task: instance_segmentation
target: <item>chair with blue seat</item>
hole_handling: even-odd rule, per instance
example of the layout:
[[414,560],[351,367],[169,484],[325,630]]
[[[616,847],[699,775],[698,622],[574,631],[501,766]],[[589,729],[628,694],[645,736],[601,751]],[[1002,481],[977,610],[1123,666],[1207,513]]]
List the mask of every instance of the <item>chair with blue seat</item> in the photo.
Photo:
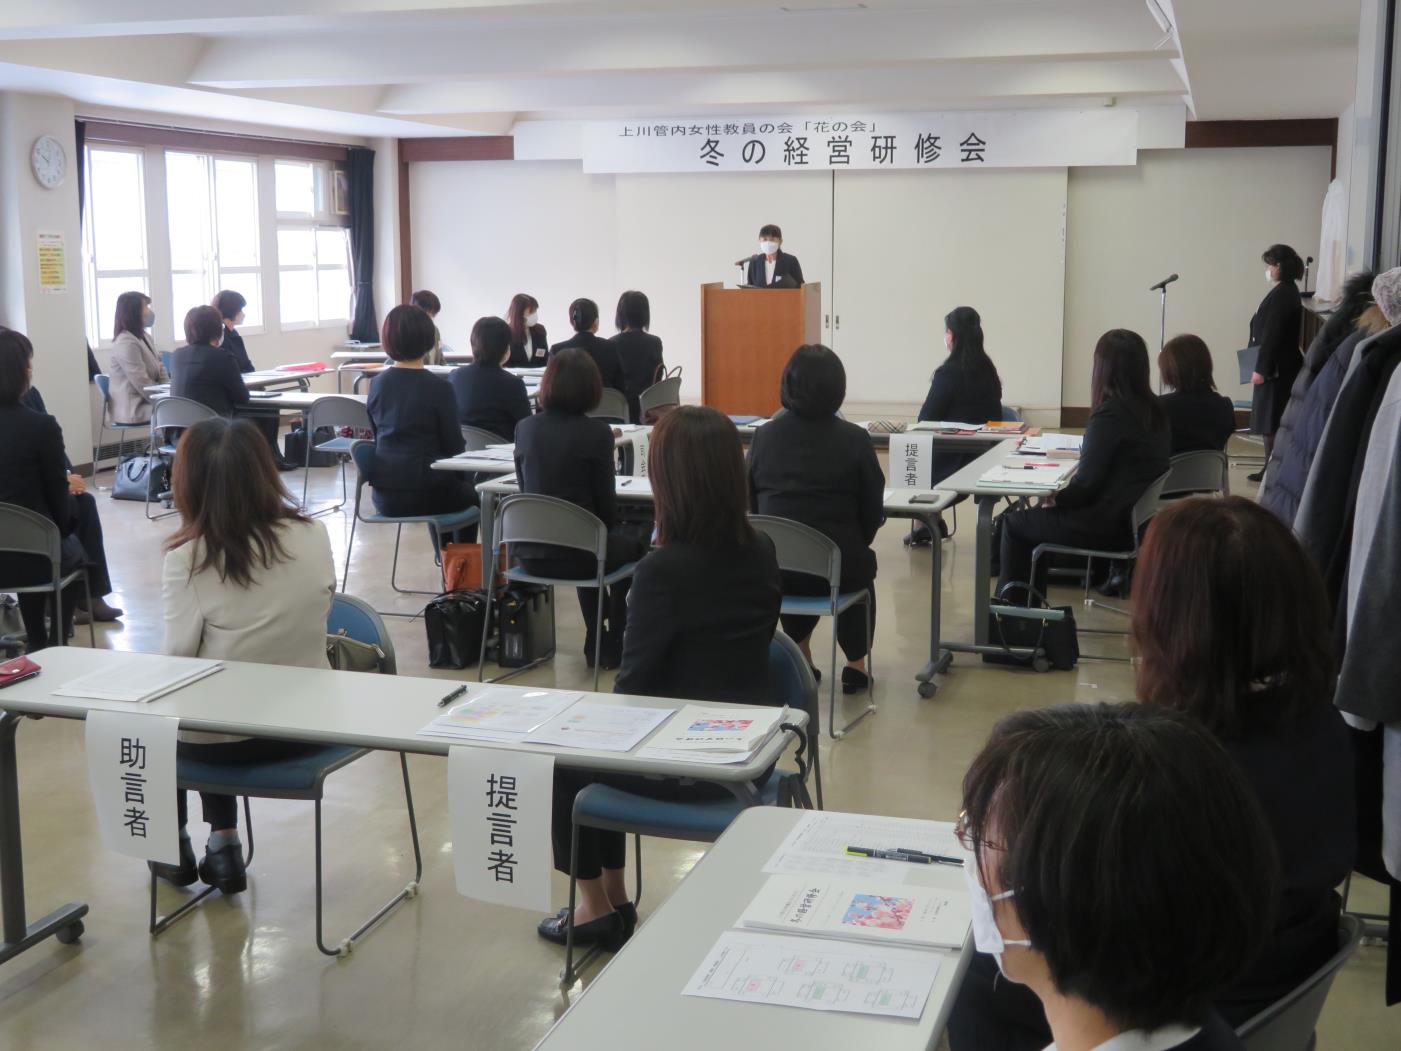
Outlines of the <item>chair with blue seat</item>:
[[[422,875],[422,858],[406,754],[399,753],[415,866],[414,878],[352,933],[333,948],[326,944],[323,921],[323,786],[327,777],[372,751],[345,745],[322,745],[309,750],[304,754],[275,760],[228,764],[212,763],[182,757],[177,760],[178,788],[242,797],[247,837],[246,866],[255,856],[250,798],[308,800],[314,802],[315,907],[317,949],[327,956],[348,956],[358,940],[396,907],[417,895]],[[330,636],[344,632],[347,637],[375,646],[384,654],[379,670],[380,674],[396,674],[393,644],[382,619],[366,602],[348,595],[335,594],[326,629]],[[149,934],[156,937],[202,902],[216,888],[208,886],[167,916],[158,916],[158,880],[151,875]]]
[[[781,632],[776,632],[769,649],[769,688],[773,705],[803,711],[808,717],[797,771],[775,769],[759,790],[747,785],[747,798],[698,801],[658,800],[602,784],[589,785],[576,795],[572,811],[569,916],[576,905],[577,882],[572,874],[577,868],[578,830],[583,827],[633,834],[636,890],[632,904],[639,905],[642,894],[641,836],[709,843],[716,841],[743,809],[754,805],[778,806],[780,784],[788,776],[805,780],[810,765],[819,809],[823,806],[818,744],[820,738],[817,685],[810,666],[797,645]],[[575,963],[572,923],[566,941],[566,963],[561,975],[561,988],[567,992],[580,972],[602,951],[594,945]],[[803,764],[804,753],[810,758],[810,764]]]
[[[50,567],[48,579],[42,583],[20,585],[0,580],[0,593],[27,594],[49,594],[52,604],[53,636],[57,645],[67,645],[66,633],[62,628],[62,592],[67,586],[81,579],[89,608],[91,608],[91,595],[86,566],[82,566],[65,575],[62,571],[62,535],[53,520],[30,509],[6,503],[0,503],[0,554],[26,556],[36,563],[47,561]],[[89,619],[90,644],[96,648],[95,628]],[[3,644],[6,651],[15,647],[16,639]]]
[[[171,428],[183,429],[208,419],[218,418],[218,413],[204,404],[187,398],[170,396],[161,398],[154,403],[149,428],[149,454],[171,466],[176,453],[176,443],[168,439],[167,430]],[[150,512],[152,494],[148,482],[144,507],[147,520],[158,520],[177,513],[173,510],[154,516]],[[164,500],[169,498],[169,493],[160,493],[157,498]]]
[[[149,425],[145,423],[119,423],[112,417],[109,376],[99,373],[93,377],[101,398],[101,408],[97,438],[94,444],[92,459],[94,482],[98,471],[99,457],[106,431],[115,429],[121,437],[122,432],[131,431],[146,431]],[[120,462],[120,455],[115,459]]]
[[[397,526],[391,574],[391,588],[402,594],[435,595],[439,592],[402,588],[397,583],[397,567],[403,526],[407,524],[426,524],[433,534],[435,547],[440,551],[442,535],[473,525],[480,520],[480,511],[476,506],[448,514],[397,517],[379,514],[371,504],[368,512],[365,507],[364,489],[374,468],[376,452],[375,442],[366,440],[356,440],[350,444],[350,454],[357,470],[357,486],[350,534],[347,545],[345,570],[341,587],[346,588],[357,521],[369,524],[392,524]],[[442,562],[440,556],[437,561],[442,583],[442,590],[446,591],[446,580],[442,576]],[[412,617],[417,615],[380,611],[381,615]]]
[[837,669],[837,636],[835,621],[833,626],[829,677],[830,693],[828,731],[833,740],[840,739],[858,723],[877,710],[873,700],[875,679],[873,655],[872,595],[869,589],[846,593],[840,592],[841,552],[835,542],[817,530],[798,522],[773,516],[751,515],[750,520],[755,529],[773,540],[780,569],[785,572],[816,577],[828,584],[829,595],[817,597],[783,595],[781,610],[783,614],[834,618],[860,603],[865,606],[868,647],[867,657],[870,699],[863,711],[838,730],[836,723]]
[[[316,399],[304,416],[305,451],[303,492],[300,506],[303,512],[315,516],[338,510],[348,501],[346,468],[351,446],[356,439],[353,435],[354,431],[369,431],[372,427],[366,404],[354,398],[335,396]],[[336,454],[339,461],[342,484],[342,500],[311,512],[308,507],[308,493],[312,451]],[[316,433],[321,427],[330,427],[334,433],[332,439],[313,445]],[[338,433],[344,426],[352,429],[352,436],[346,438]]]
[[[508,568],[502,575],[505,581],[553,586],[599,589],[595,624],[602,627],[605,589],[633,575],[637,562],[629,562],[611,572],[606,571],[608,529],[600,519],[584,508],[563,499],[536,494],[516,494],[497,505],[494,528],[495,550],[482,560],[489,567],[490,579],[487,583],[488,607],[483,626],[482,653],[486,652],[496,594],[496,573],[501,545],[509,543],[540,543],[587,552],[596,559],[596,574],[591,578],[571,579],[532,575],[519,566]],[[598,690],[603,630],[595,630],[595,641],[593,690]],[[518,674],[552,657],[553,650],[549,654],[494,681]],[[484,660],[479,663],[479,682],[484,676]]]
[[160,351],[160,359],[167,376],[173,379],[173,351]]

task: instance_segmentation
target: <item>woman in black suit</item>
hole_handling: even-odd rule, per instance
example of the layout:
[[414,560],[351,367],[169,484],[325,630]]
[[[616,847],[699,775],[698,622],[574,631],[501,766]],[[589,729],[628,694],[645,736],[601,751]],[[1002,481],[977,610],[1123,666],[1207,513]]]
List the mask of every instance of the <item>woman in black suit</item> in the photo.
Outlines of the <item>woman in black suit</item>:
[[504,442],[513,440],[517,424],[531,415],[530,402],[523,381],[502,367],[510,351],[510,328],[504,320],[494,317],[483,317],[476,322],[471,333],[472,364],[456,368],[449,376],[457,407],[459,423],[496,434]]
[[1003,518],[999,593],[1008,582],[1029,583],[1044,596],[1046,559],[1040,561],[1037,580],[1030,581],[1031,555],[1038,544],[1053,543],[1093,549],[1128,550],[1132,545],[1130,510],[1152,483],[1168,469],[1171,438],[1166,416],[1149,384],[1148,352],[1141,335],[1122,329],[1105,332],[1095,347],[1091,394],[1093,410],[1083,438],[1079,464],[1068,486],[1037,508],[1009,511]]
[[569,309],[569,319],[575,334],[570,340],[554,345],[550,351],[550,357],[569,349],[584,350],[593,360],[599,371],[603,387],[623,392],[627,382],[618,350],[612,343],[597,336],[599,324],[599,310],[595,302],[584,297],[571,302]]
[[[539,388],[542,412],[522,421],[516,426],[514,455],[521,491],[568,500],[597,516],[609,530],[606,566],[608,573],[642,556],[646,540],[618,524],[616,509],[613,430],[604,420],[587,416],[601,396],[602,384],[593,360],[582,350],[572,348],[553,352]],[[597,624],[598,589],[578,588],[578,598],[586,627],[585,656],[589,667],[594,667],[596,634],[601,629],[601,667],[618,668],[629,610],[627,598],[631,581],[626,579],[610,586],[604,602],[604,625]],[[597,560],[586,552],[543,544],[515,544],[512,553],[530,573],[547,577],[582,579],[596,576]]]
[[[1297,253],[1287,245],[1275,244],[1262,254],[1267,282],[1272,286],[1249,323],[1250,346],[1258,349],[1256,367],[1251,379],[1254,389],[1252,399],[1251,432],[1263,436],[1266,462],[1271,454],[1274,434],[1287,404],[1294,380],[1303,362],[1299,344],[1302,319],[1302,304],[1297,282],[1305,276],[1305,265]],[[1263,470],[1248,476],[1251,481],[1263,480]]]
[[505,365],[512,368],[536,367],[544,365],[547,359],[549,346],[545,327],[538,323],[538,301],[528,294],[518,293],[512,298],[505,318],[511,331],[510,355]]
[[211,306],[218,311],[225,331],[222,344],[225,350],[232,354],[242,374],[257,371],[248,355],[243,339],[236,327],[244,322],[245,315],[246,299],[241,293],[230,290],[222,290],[214,297]]
[[619,332],[609,341],[614,345],[622,366],[624,382],[622,389],[628,400],[631,423],[641,422],[639,400],[641,393],[657,382],[665,371],[662,341],[647,331],[650,324],[650,305],[647,296],[639,291],[626,291],[620,297],[616,311],[615,324]]
[[[816,529],[834,541],[841,551],[841,592],[871,589],[871,627],[875,624],[874,583],[878,564],[871,544],[883,520],[884,477],[867,431],[837,416],[845,395],[847,377],[839,357],[823,345],[801,346],[790,359],[781,378],[781,403],[787,411],[756,431],[748,459],[750,506],[754,513],[790,519]],[[837,618],[836,632],[848,665],[842,671],[843,691],[852,694],[870,686],[866,665],[870,642],[867,636],[866,611],[857,604]],[[810,641],[817,617],[784,615],[783,627],[812,663]],[[811,576],[785,573],[784,585],[786,594],[822,596],[829,594],[828,583]]]
[[[658,546],[637,565],[621,668],[615,683],[615,692],[693,700],[773,704],[768,688],[768,659],[782,598],[781,579],[772,542],[754,530],[747,520],[743,453],[736,427],[727,417],[712,409],[685,405],[668,414],[652,432],[648,475],[655,497]],[[580,828],[575,941],[617,947],[630,935],[638,917],[624,886],[626,839],[622,833]],[[553,830],[556,869],[568,873],[571,813],[575,794],[588,784],[601,782],[655,798],[679,800],[723,799],[729,792],[716,786],[613,775],[593,775],[556,767]],[[566,908],[538,925],[541,937],[564,945],[569,915]]]
[[199,402],[223,417],[232,417],[236,408],[247,405],[250,401],[250,394],[239,370],[235,356],[223,349],[223,341],[227,339],[227,330],[215,307],[202,306],[189,309],[183,322],[187,345],[174,351],[171,360],[171,395]]
[[1223,451],[1235,428],[1235,412],[1232,400],[1218,393],[1214,380],[1211,353],[1204,341],[1195,335],[1181,335],[1167,341],[1159,355],[1158,363],[1163,386],[1172,389],[1160,396],[1159,401],[1167,415],[1171,433],[1171,455],[1202,450]]
[[805,284],[801,266],[797,257],[782,251],[782,232],[776,224],[765,224],[759,231],[759,252],[749,260],[746,276],[746,283],[752,286],[769,287],[776,286],[796,288]]

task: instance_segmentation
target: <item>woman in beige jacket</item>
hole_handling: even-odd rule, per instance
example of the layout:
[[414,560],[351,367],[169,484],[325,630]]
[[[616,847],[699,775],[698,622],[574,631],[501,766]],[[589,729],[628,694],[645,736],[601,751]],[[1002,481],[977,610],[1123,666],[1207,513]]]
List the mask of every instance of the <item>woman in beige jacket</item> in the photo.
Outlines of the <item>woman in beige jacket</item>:
[[152,413],[152,403],[144,388],[151,385],[169,382],[169,377],[146,331],[153,326],[155,319],[148,296],[138,290],[120,294],[117,300],[113,338],[108,369],[112,420],[119,424],[142,423],[149,421]]

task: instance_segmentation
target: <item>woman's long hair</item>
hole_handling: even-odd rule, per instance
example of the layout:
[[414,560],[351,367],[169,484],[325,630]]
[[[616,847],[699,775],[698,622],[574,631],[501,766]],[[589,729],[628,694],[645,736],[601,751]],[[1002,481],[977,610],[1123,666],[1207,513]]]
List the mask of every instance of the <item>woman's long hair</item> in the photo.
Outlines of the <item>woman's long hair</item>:
[[748,518],[748,485],[741,442],[733,421],[715,409],[698,406],[681,406],[665,416],[652,432],[649,457],[649,478],[655,498],[658,543],[682,542],[713,548],[748,543],[755,535]]
[[944,317],[945,328],[952,334],[953,341],[947,362],[970,378],[990,377],[1000,383],[1000,379],[995,365],[985,350],[984,337],[980,316],[974,308],[960,305]]
[[128,291],[119,295],[116,303],[113,336],[114,341],[124,332],[130,332],[149,347],[153,345],[145,330],[144,317],[145,307],[151,302],[150,297],[139,291]]
[[1093,409],[1111,397],[1124,402],[1148,430],[1156,430],[1166,425],[1166,415],[1151,388],[1147,345],[1141,336],[1130,330],[1117,329],[1106,332],[1099,340],[1094,350],[1091,397]]
[[538,311],[538,302],[534,297],[524,293],[518,293],[511,299],[506,316],[506,320],[511,330],[511,346],[529,346],[528,329],[525,323],[525,316],[533,311]]

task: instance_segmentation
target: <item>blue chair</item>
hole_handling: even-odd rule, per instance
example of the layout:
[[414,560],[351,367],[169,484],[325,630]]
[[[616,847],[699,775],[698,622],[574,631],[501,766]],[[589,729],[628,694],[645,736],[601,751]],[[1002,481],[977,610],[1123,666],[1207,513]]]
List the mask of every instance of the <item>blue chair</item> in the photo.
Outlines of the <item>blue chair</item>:
[[[467,527],[479,521],[481,512],[475,507],[448,514],[436,515],[393,517],[365,510],[364,490],[375,463],[376,448],[374,441],[358,440],[350,444],[350,455],[356,466],[358,476],[355,503],[347,549],[342,588],[346,588],[357,521],[372,524],[393,524],[397,527],[391,575],[391,587],[402,594],[435,595],[439,592],[402,588],[397,583],[397,568],[403,525],[408,524],[426,524],[433,535],[436,547],[441,550],[441,534]],[[413,617],[417,615],[379,611],[382,616]],[[442,590],[446,590],[446,580],[441,576],[442,564],[440,556],[438,560]]]
[[[67,645],[66,634],[62,627],[62,591],[69,585],[81,579],[89,608],[92,602],[86,566],[82,566],[66,575],[62,571],[62,537],[58,528],[48,517],[20,506],[0,502],[0,553],[27,555],[34,561],[47,560],[51,567],[48,582],[30,585],[17,585],[0,582],[0,592],[19,594],[32,593],[49,593],[52,602],[53,634],[57,645]],[[96,648],[95,629],[90,618],[89,625],[91,647]],[[4,644],[6,650],[15,648],[12,640]]]
[[[254,839],[249,798],[311,800],[315,805],[315,901],[317,950],[334,958],[348,956],[359,939],[401,903],[417,896],[422,874],[422,858],[406,755],[399,754],[415,863],[414,879],[333,949],[325,943],[323,920],[322,805],[324,779],[370,752],[353,746],[327,745],[290,758],[234,764],[210,763],[182,757],[177,762],[178,788],[242,797],[247,837],[246,865],[254,858]],[[384,674],[395,674],[393,645],[382,619],[367,603],[348,595],[335,594],[327,624],[328,635],[343,632],[353,639],[378,646],[387,656],[380,670]],[[183,917],[216,889],[207,887],[164,918],[157,915],[157,877],[150,876],[150,913],[149,932],[153,938]]]
[[[750,520],[755,529],[768,536],[774,544],[780,569],[786,572],[817,577],[828,585],[830,594],[820,597],[784,595],[780,611],[784,614],[835,618],[857,604],[864,604],[866,613],[868,648],[868,670],[870,697],[874,696],[873,632],[871,618],[872,598],[870,589],[847,593],[840,592],[841,553],[835,542],[817,530],[803,524],[779,517],[751,515]],[[830,695],[828,729],[833,740],[841,739],[854,726],[877,709],[872,699],[862,712],[838,730],[836,725],[837,663],[837,640],[834,622],[829,677]]]
[[[114,430],[120,433],[128,430],[144,431],[149,426],[145,423],[120,423],[114,420],[111,412],[110,381],[108,375],[99,373],[93,377],[101,398],[101,409],[97,439],[94,444],[92,457],[93,473],[95,482],[102,445],[106,430]],[[119,442],[119,454],[122,442]],[[120,462],[120,454],[116,459]]]
[[162,364],[168,377],[173,378],[173,351],[161,351],[160,356]]
[[[366,405],[353,398],[336,396],[316,399],[304,415],[305,451],[303,492],[300,506],[303,512],[316,516],[340,509],[349,500],[345,465],[350,456],[351,447],[356,439],[337,435],[313,447],[314,437],[320,427],[330,427],[336,430],[343,427],[366,431],[372,428]],[[307,500],[313,448],[316,451],[334,453],[340,461],[342,485],[342,500],[310,513]]]
[[[754,798],[692,802],[658,800],[602,784],[592,784],[576,794],[572,814],[569,914],[571,918],[566,944],[566,963],[561,975],[561,989],[567,992],[579,974],[602,950],[594,945],[575,963],[574,956],[572,917],[576,902],[577,882],[572,874],[577,868],[578,828],[585,827],[633,834],[636,882],[634,906],[640,904],[642,893],[641,836],[709,843],[716,841],[745,807],[756,805],[777,806],[780,783],[784,777],[805,774],[801,767],[799,772],[775,769]],[[769,683],[772,703],[804,711],[807,715],[804,752],[810,757],[819,810],[823,806],[818,744],[820,738],[817,685],[809,665],[798,646],[782,632],[775,633],[769,651]]]
[[[149,428],[149,454],[169,464],[173,462],[176,451],[175,443],[167,439],[167,428],[185,428],[207,419],[217,418],[218,414],[212,409],[199,402],[181,397],[168,396],[160,399],[154,403]],[[154,516],[150,513],[151,495],[148,482],[144,507],[147,520],[158,520],[177,513],[173,510]],[[169,492],[159,494],[159,498],[164,500],[169,498]]]

